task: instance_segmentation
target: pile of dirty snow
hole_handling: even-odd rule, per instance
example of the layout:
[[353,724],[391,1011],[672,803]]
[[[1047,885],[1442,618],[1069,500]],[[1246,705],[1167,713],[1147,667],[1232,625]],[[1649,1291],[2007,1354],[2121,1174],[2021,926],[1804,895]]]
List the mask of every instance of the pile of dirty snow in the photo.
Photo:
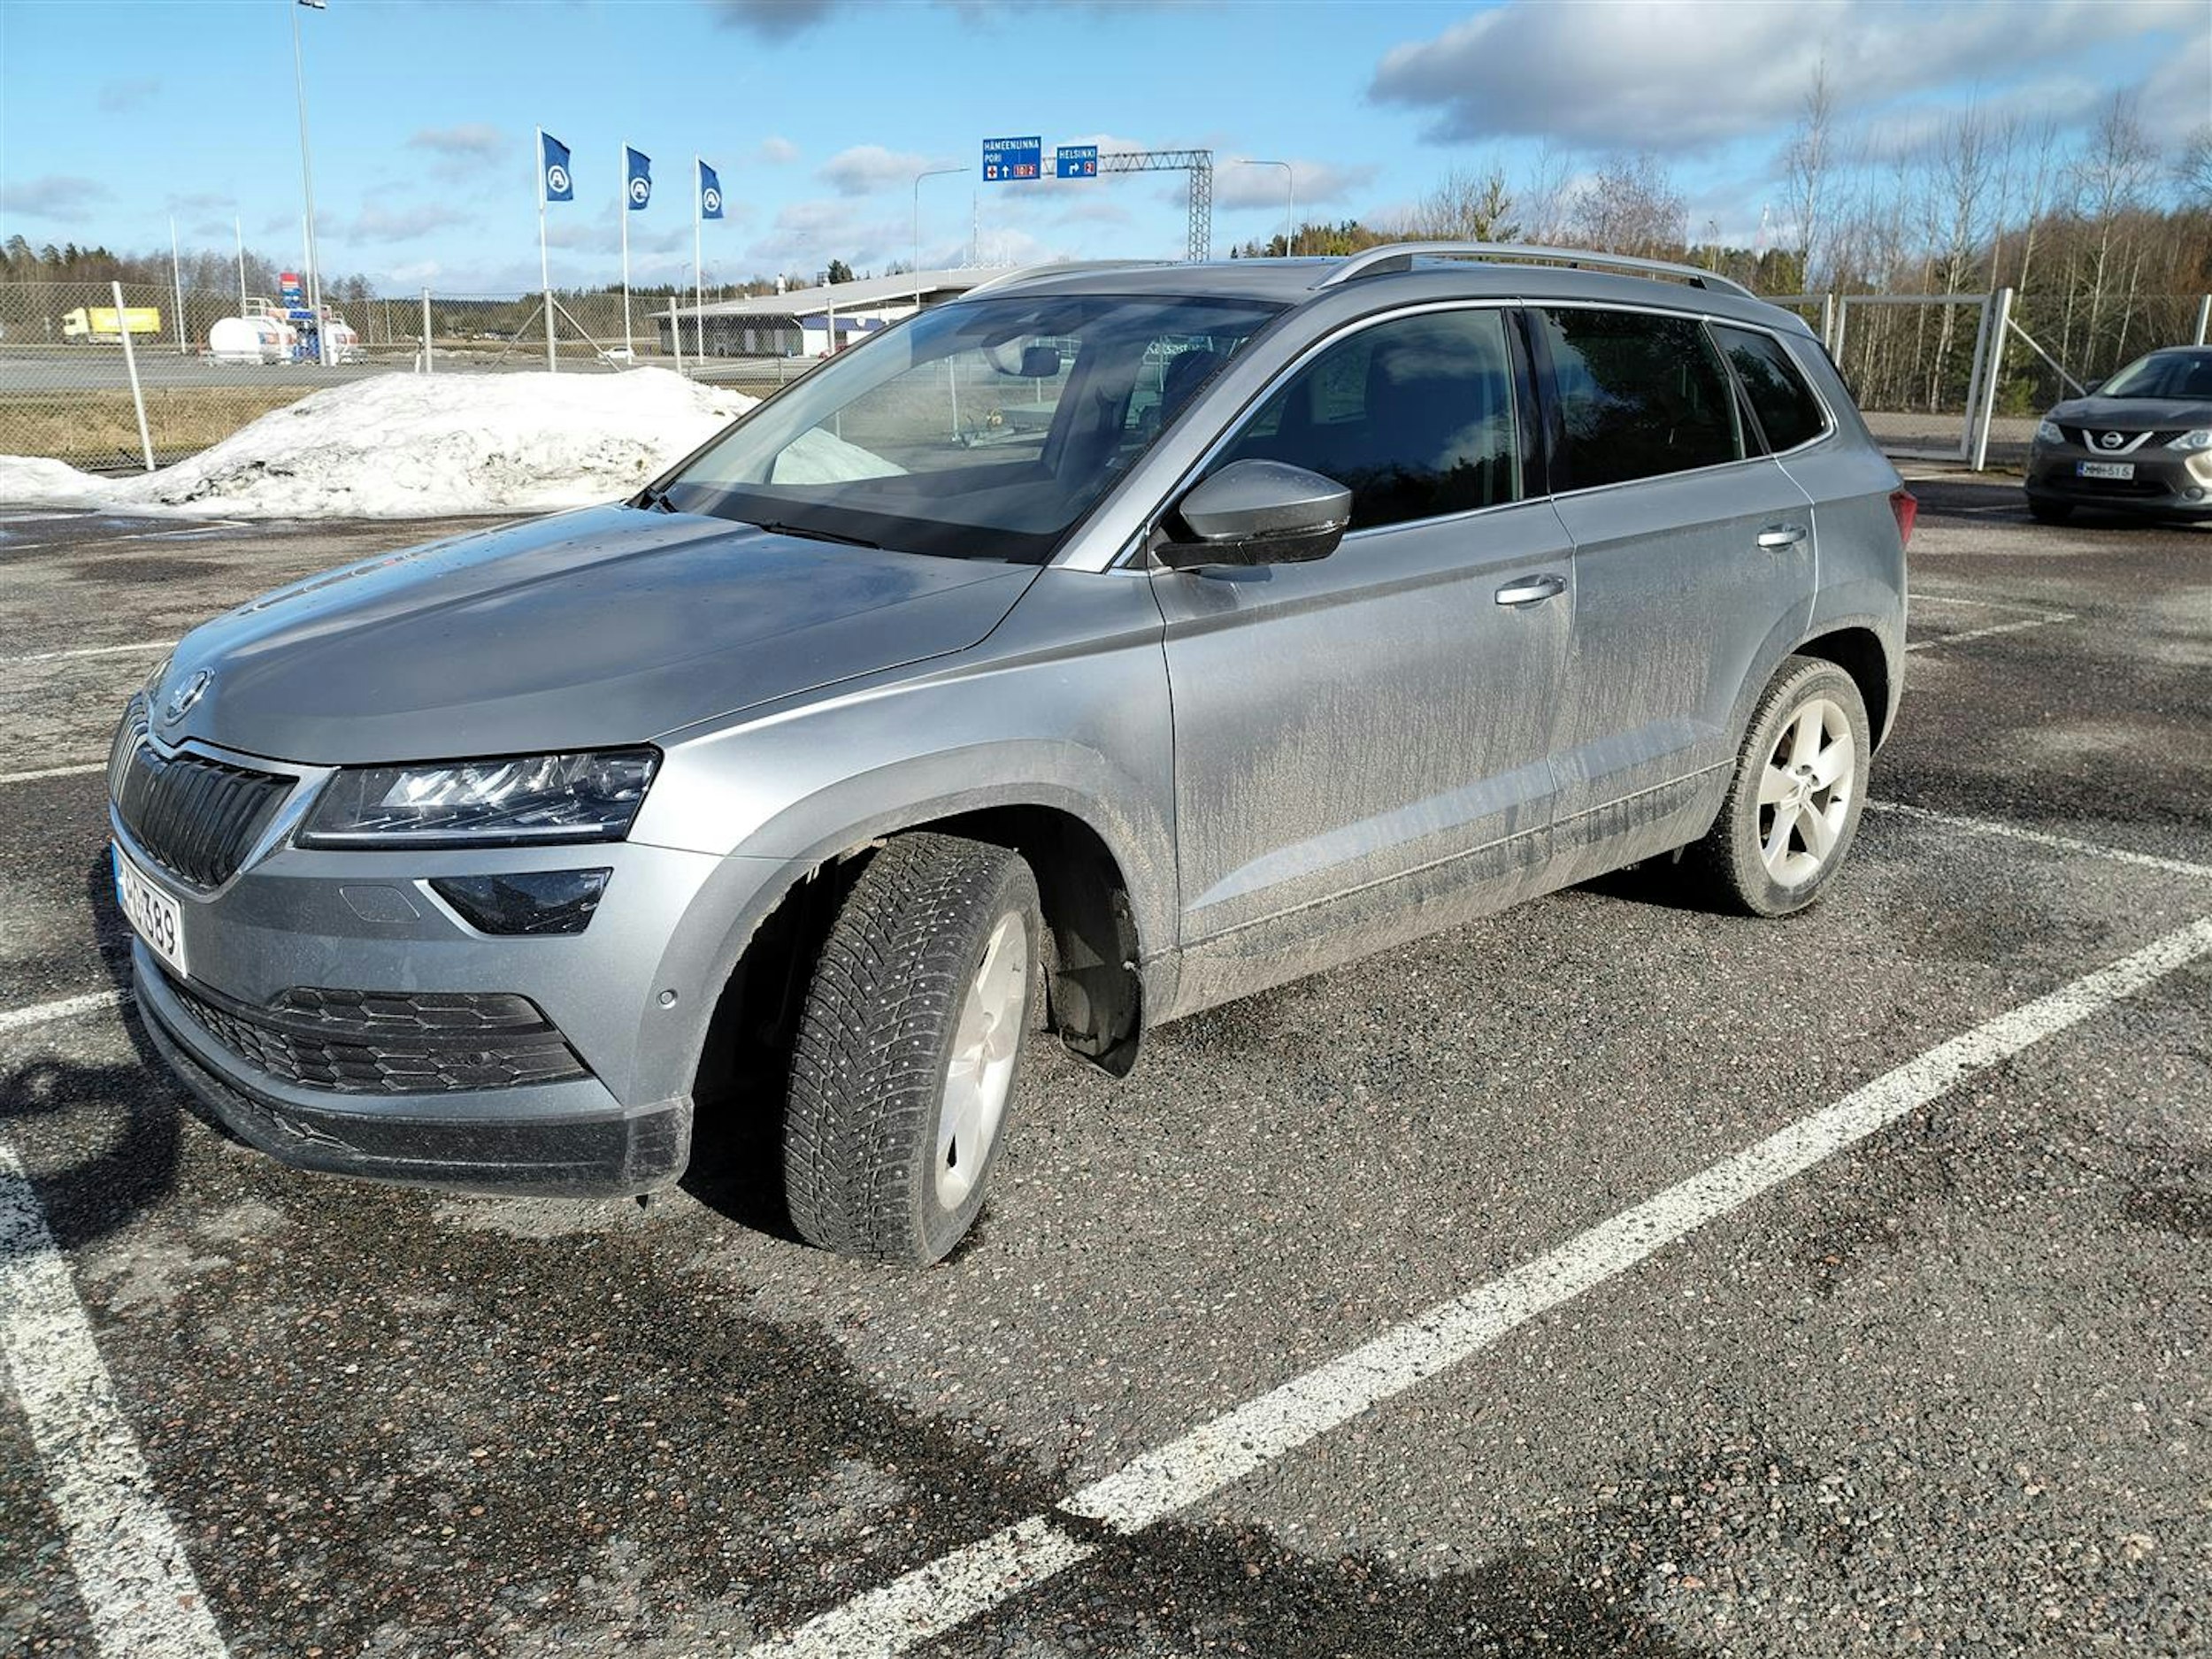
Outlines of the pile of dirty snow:
[[111,509],[189,508],[239,518],[416,518],[505,511],[538,512],[588,504],[626,494],[699,445],[757,400],[695,383],[665,370],[643,369],[612,374],[385,375],[323,390],[257,419],[207,451],[147,475],[92,476],[53,460],[0,456],[0,503]]

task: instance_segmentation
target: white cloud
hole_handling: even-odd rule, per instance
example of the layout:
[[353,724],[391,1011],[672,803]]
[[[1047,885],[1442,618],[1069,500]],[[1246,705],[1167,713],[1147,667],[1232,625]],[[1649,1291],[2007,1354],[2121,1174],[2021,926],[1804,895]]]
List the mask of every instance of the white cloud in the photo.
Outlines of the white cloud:
[[897,188],[910,188],[916,174],[940,164],[918,153],[892,151],[879,145],[865,144],[847,149],[830,159],[818,171],[818,176],[844,196],[863,196]]
[[[1269,165],[1240,165],[1225,160],[1217,160],[1214,197],[1217,208],[1227,210],[1268,208],[1280,211],[1286,203],[1286,174],[1282,166]],[[1287,158],[1299,208],[1338,202],[1371,182],[1379,170],[1373,165],[1339,166],[1331,163]]]
[[1591,0],[1573,5],[1514,0],[1455,24],[1432,39],[1394,48],[1377,67],[1371,99],[1429,112],[1424,136],[1444,143],[1539,135],[1591,149],[1678,150],[1770,131],[1793,120],[1816,68],[1824,64],[1840,108],[1875,110],[1896,98],[1985,77],[1996,65],[2009,72],[2065,65],[2080,54],[2116,38],[2161,31],[2200,33],[2206,12],[2200,0],[2041,0],[2034,5],[1985,5],[1932,0],[1907,7],[1858,0],[1818,0],[1722,5],[1701,0]]
[[826,20],[838,9],[841,0],[716,0],[715,9],[722,24],[772,42],[790,39],[807,32]]
[[755,152],[755,159],[764,165],[787,165],[796,159],[801,152],[798,146],[791,141],[780,135],[771,135],[759,144]]
[[0,184],[0,211],[13,215],[71,222],[81,218],[86,208],[109,200],[112,195],[106,185],[82,176],[52,174],[23,180],[9,180]]
[[[355,220],[338,227],[338,234],[350,239],[378,242],[391,242],[415,240],[434,232],[473,222],[474,216],[457,208],[435,203],[388,207],[372,204]],[[320,211],[316,217],[326,235],[332,232]]]
[[427,149],[445,155],[483,159],[497,154],[508,142],[498,129],[488,124],[470,123],[446,128],[428,128],[417,131],[406,141],[410,147]]
[[134,111],[151,102],[161,89],[162,82],[157,77],[135,77],[106,81],[101,84],[97,96],[97,105],[102,113],[115,114]]

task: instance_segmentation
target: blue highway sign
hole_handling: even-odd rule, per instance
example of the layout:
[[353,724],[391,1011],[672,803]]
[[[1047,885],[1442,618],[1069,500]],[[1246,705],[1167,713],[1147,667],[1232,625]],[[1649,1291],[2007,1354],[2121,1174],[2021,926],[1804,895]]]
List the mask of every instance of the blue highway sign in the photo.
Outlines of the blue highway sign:
[[1056,177],[1063,179],[1088,178],[1097,176],[1099,150],[1096,145],[1084,146],[1062,146],[1056,150]]
[[1042,151],[1041,136],[1035,135],[1022,137],[1006,137],[984,140],[982,145],[982,170],[985,181],[1033,180],[1041,177]]

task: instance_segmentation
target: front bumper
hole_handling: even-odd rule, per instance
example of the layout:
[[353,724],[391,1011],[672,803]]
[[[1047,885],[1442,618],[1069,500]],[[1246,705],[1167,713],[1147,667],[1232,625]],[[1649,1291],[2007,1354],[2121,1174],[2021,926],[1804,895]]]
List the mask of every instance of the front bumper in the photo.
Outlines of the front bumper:
[[[2150,447],[2118,455],[2073,444],[2051,445],[2039,442],[2032,449],[2024,482],[2026,492],[2033,499],[2087,509],[2164,518],[2212,518],[2212,451],[2185,452]],[[2122,480],[2080,477],[2079,463],[2116,463],[2131,465],[2133,476]]]
[[664,1186],[680,1177],[688,1160],[692,1110],[688,1095],[626,1108],[595,1079],[437,1095],[349,1095],[290,1086],[250,1067],[213,1041],[142,942],[132,952],[135,988],[146,1030],[160,1056],[218,1120],[246,1143],[293,1167],[322,1172],[472,1192],[570,1196],[634,1194]]
[[[300,1168],[467,1190],[573,1194],[637,1194],[678,1179],[689,1152],[693,1078],[730,955],[726,935],[754,883],[772,873],[764,862],[636,844],[388,852],[302,849],[289,837],[304,784],[234,871],[216,864],[198,885],[150,856],[111,805],[110,832],[142,877],[179,902],[178,973],[139,941],[133,949],[138,994],[158,1050],[219,1119],[250,1144]],[[434,878],[507,875],[586,865],[611,872],[598,908],[580,933],[497,935],[473,926],[432,888]],[[421,1010],[393,1042],[385,1015],[394,1006]],[[482,1029],[442,1029],[481,1012]]]

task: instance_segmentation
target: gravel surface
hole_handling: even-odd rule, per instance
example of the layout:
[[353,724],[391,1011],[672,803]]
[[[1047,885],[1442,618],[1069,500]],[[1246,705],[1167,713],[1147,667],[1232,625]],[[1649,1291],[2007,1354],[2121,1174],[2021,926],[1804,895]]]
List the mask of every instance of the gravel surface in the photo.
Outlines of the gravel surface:
[[[1615,878],[1156,1032],[1121,1084],[1042,1050],[979,1231],[943,1268],[916,1274],[841,1262],[757,1229],[764,1172],[729,1155],[646,1204],[455,1198],[295,1174],[219,1137],[160,1075],[127,1007],[0,1033],[0,1138],[27,1165],[156,1487],[233,1655],[728,1655],[1051,1505],[1074,1487],[1634,1204],[1956,1034],[2212,912],[2212,879],[1974,830],[1971,818],[2161,858],[2212,865],[2212,531],[2028,523],[2016,488],[1942,476],[1921,480],[1909,696],[1872,794],[1946,817],[1870,811],[1848,869],[1816,910],[1777,924],[1720,918],[1673,904],[1661,870]],[[2200,958],[1308,1446],[936,1641],[940,1655],[2183,1655],[2212,1651],[2207,1285],[2212,1282],[2212,970]],[[10,646],[0,669],[0,776],[100,761],[120,701],[188,622],[297,574],[458,526],[216,526],[0,513]],[[98,771],[0,784],[0,1012],[114,987],[122,927],[107,889]],[[14,1397],[0,1390],[0,1651],[94,1651],[49,1478]]]

